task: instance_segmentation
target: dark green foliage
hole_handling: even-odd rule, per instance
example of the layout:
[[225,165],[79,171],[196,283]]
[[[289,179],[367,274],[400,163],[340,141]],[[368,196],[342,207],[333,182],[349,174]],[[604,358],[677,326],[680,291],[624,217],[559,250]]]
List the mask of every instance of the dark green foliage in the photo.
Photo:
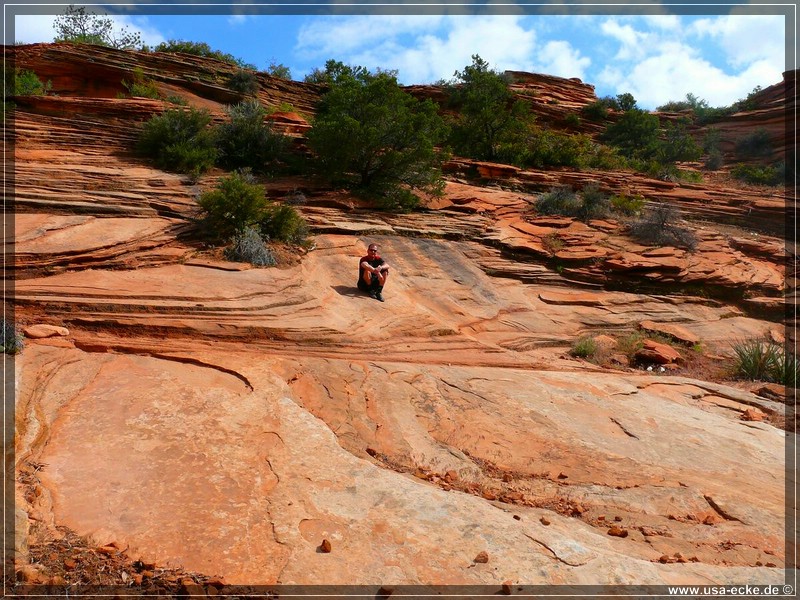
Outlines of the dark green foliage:
[[566,216],[575,217],[584,221],[604,218],[609,215],[611,207],[608,196],[601,191],[596,183],[589,183],[577,194],[568,186],[562,186],[554,188],[539,198],[536,204],[536,211],[541,214]]
[[280,204],[282,205],[274,204],[267,209],[266,213],[260,222],[261,232],[270,239],[284,242],[295,243],[301,243],[308,237],[308,229],[305,221],[296,208],[290,205]]
[[291,80],[291,73],[290,68],[281,63],[277,63],[273,61],[271,61],[267,68],[267,73],[274,77],[277,77],[282,79]]
[[718,150],[714,148],[709,154],[704,164],[705,168],[709,170],[716,170],[720,169],[724,165],[724,161],[722,153]]
[[271,251],[266,247],[264,240],[256,227],[252,226],[248,226],[241,232],[234,235],[230,246],[225,249],[224,256],[229,260],[237,262],[246,262],[258,266],[274,266],[276,262],[275,258]]
[[701,154],[701,149],[690,134],[688,132],[689,120],[682,118],[674,122],[667,123],[665,134],[665,139],[657,144],[657,159],[663,163],[671,163],[681,161],[694,161],[698,160]]
[[6,83],[6,96],[33,96],[46,95],[50,90],[52,86],[51,82],[43,83],[38,77],[34,71],[15,68],[14,73],[13,80],[8,76]]
[[592,121],[599,122],[607,119],[609,110],[608,104],[600,100],[599,100],[586,105],[581,110],[581,114],[586,118]]
[[697,239],[693,232],[678,224],[680,217],[680,212],[675,208],[665,204],[659,204],[652,208],[640,219],[634,222],[630,228],[630,235],[642,243],[658,246],[666,246],[683,247],[692,251],[697,246]]
[[235,172],[230,175],[221,179],[216,188],[201,195],[197,202],[205,212],[204,224],[210,237],[217,239],[228,239],[235,235],[244,233],[245,229],[251,226],[259,226],[266,214],[269,204],[262,186],[258,185],[248,172]]
[[575,357],[587,359],[592,357],[597,353],[598,349],[597,344],[594,338],[590,336],[585,336],[575,342],[570,351],[570,355]]
[[458,154],[475,158],[493,160],[498,159],[502,146],[517,143],[525,131],[525,123],[528,118],[528,106],[517,99],[509,88],[507,79],[501,74],[489,68],[489,64],[477,55],[472,55],[472,64],[454,74],[454,81],[447,86],[450,104],[457,112],[451,127],[451,136],[450,141],[454,150]]
[[619,213],[625,216],[634,216],[640,214],[645,205],[645,200],[640,194],[629,195],[625,193],[621,193],[611,197],[610,200],[611,209],[615,212]]
[[304,82],[331,85],[346,79],[360,79],[368,74],[368,70],[364,67],[347,65],[342,62],[331,59],[326,61],[324,69],[315,68],[313,71],[304,77]]
[[443,136],[444,126],[432,101],[420,102],[401,89],[394,75],[386,72],[371,73],[360,67],[343,69],[337,69],[329,90],[322,98],[308,138],[309,145],[316,154],[320,172],[331,180],[355,187],[376,200],[380,207],[391,210],[411,210],[419,201],[415,190],[438,193],[443,185],[439,168],[439,158],[434,146]]
[[616,100],[616,108],[621,111],[626,112],[637,108],[637,102],[634,96],[630,93],[627,92],[617,95]]
[[228,169],[250,168],[254,172],[264,172],[273,164],[288,152],[288,141],[282,134],[274,132],[265,121],[266,111],[256,99],[241,102],[227,109],[229,120],[218,126],[216,135],[219,165]]
[[160,169],[191,174],[196,176],[208,170],[213,166],[216,156],[213,134],[209,128],[210,116],[208,112],[191,109],[171,109],[150,119],[145,123],[137,145],[138,153],[153,159]]
[[243,95],[253,95],[258,92],[259,86],[257,78],[255,74],[249,71],[241,70],[230,75],[227,79],[227,85],[229,89]]
[[735,178],[751,184],[775,186],[785,183],[786,174],[784,161],[770,165],[752,165],[738,164],[732,168],[731,175]]
[[565,117],[564,122],[567,125],[571,127],[579,127],[581,123],[581,119],[578,115],[574,113],[570,113]]
[[773,144],[769,132],[764,128],[759,128],[738,140],[735,147],[737,157],[741,158],[745,158],[765,156],[771,154],[773,148]]
[[0,335],[2,335],[2,339],[0,341],[0,347],[5,354],[13,355],[21,352],[24,346],[24,342],[22,334],[18,332],[13,322],[3,319],[0,323]]
[[796,387],[800,366],[797,356],[787,351],[783,346],[770,341],[752,340],[735,343],[733,347],[735,355],[734,364],[735,374],[748,379],[780,383],[789,387]]
[[143,71],[140,67],[135,67],[132,72],[132,81],[123,80],[122,84],[128,92],[130,97],[142,97],[156,99],[160,99],[160,94],[154,81],[146,77]]
[[152,50],[156,52],[175,53],[181,53],[216,59],[246,69],[256,70],[255,66],[229,54],[217,50],[213,50],[207,43],[178,40],[170,40],[159,44]]
[[640,109],[632,109],[623,114],[618,121],[608,126],[601,136],[601,140],[618,148],[619,152],[629,158],[647,159],[655,157],[658,151],[659,141],[659,120],[657,116],[648,113]]
[[99,16],[81,7],[77,8],[73,5],[69,5],[64,14],[56,17],[53,26],[56,32],[54,41],[62,42],[86,43],[128,50],[138,49],[142,47],[141,35],[137,32],[129,31],[127,27],[123,27],[118,31],[114,31],[114,24],[112,18]]
[[557,215],[572,216],[576,215],[582,204],[570,186],[560,186],[552,189],[538,199],[535,206],[537,213],[547,215]]
[[593,219],[602,219],[609,216],[611,208],[610,202],[608,196],[600,190],[599,186],[595,183],[590,183],[583,188],[580,193],[581,203],[576,216],[583,221],[587,222]]

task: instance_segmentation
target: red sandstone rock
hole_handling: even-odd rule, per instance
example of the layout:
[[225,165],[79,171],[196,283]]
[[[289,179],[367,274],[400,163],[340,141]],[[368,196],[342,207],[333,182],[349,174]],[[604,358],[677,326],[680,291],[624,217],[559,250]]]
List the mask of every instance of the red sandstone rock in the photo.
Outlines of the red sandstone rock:
[[489,557],[488,553],[484,550],[484,551],[479,552],[473,560],[474,563],[485,564],[489,562]]
[[332,546],[331,542],[327,539],[323,539],[321,544],[320,546],[320,550],[324,553],[330,553],[332,550]]
[[638,360],[665,365],[669,363],[677,362],[683,360],[681,354],[676,350],[670,346],[649,340],[645,340],[641,349],[637,351],[635,356]]
[[741,419],[747,421],[754,421],[759,422],[764,420],[766,415],[762,412],[754,408],[747,408],[743,413]]
[[673,323],[657,323],[650,320],[646,320],[639,323],[639,327],[646,332],[661,334],[688,345],[693,345],[700,342],[700,337],[681,326]]
[[44,324],[39,324],[26,327],[23,331],[24,335],[29,338],[36,339],[46,338],[56,336],[69,336],[69,331],[67,328],[63,327]]
[[628,536],[628,530],[625,529],[618,526],[613,526],[608,529],[607,534],[610,536],[624,538]]

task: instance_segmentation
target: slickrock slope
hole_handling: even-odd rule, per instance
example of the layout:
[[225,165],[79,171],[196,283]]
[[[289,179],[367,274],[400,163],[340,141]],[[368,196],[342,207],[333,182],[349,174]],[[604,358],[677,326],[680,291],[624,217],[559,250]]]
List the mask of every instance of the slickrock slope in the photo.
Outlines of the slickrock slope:
[[[787,565],[785,530],[785,449],[795,418],[783,390],[719,379],[733,340],[783,336],[787,271],[785,241],[778,236],[783,200],[755,190],[680,186],[614,173],[528,172],[454,158],[445,195],[421,212],[403,216],[376,212],[348,194],[298,176],[266,182],[269,195],[278,201],[301,189],[308,201],[300,207],[313,232],[315,247],[276,269],[219,261],[192,236],[196,194],[215,185],[219,171],[195,181],[155,169],[129,151],[138,123],[166,106],[159,100],[116,99],[115,82],[141,62],[160,83],[221,115],[227,98],[214,82],[221,77],[213,61],[57,45],[14,48],[19,64],[35,70],[49,66],[59,97],[18,98],[13,131],[14,238],[5,247],[14,251],[12,304],[19,324],[64,326],[32,330],[22,353],[6,362],[15,372],[15,453],[6,452],[17,473],[15,560],[22,580],[64,586],[77,571],[65,570],[62,582],[30,574],[31,551],[72,529],[104,554],[124,549],[130,558],[216,577],[225,584],[487,584],[665,584],[782,583]],[[528,212],[537,191],[560,181],[593,181],[611,189],[635,189],[653,201],[673,202],[707,221],[690,223],[701,240],[696,252],[638,246],[625,236],[621,223],[535,218]],[[669,331],[697,346],[676,345],[682,360],[647,369],[621,355],[604,368],[568,355],[580,336],[603,334],[611,343],[638,329]],[[378,242],[393,271],[381,305],[355,290],[356,261],[370,241]],[[263,102],[289,101],[308,115],[315,99],[310,86],[261,78]],[[742,224],[750,219],[732,199],[748,201],[755,229],[715,226],[720,214]],[[290,115],[283,121],[302,137],[302,122]],[[136,591],[143,579],[118,581]]]

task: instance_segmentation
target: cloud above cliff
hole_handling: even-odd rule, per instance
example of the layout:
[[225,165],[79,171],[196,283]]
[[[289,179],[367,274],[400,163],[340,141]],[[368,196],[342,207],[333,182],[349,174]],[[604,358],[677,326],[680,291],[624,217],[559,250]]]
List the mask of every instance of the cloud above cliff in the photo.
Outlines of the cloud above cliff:
[[[114,22],[141,31],[144,41],[152,46],[166,39],[201,41],[264,69],[271,61],[288,66],[297,80],[330,58],[371,68],[396,69],[401,83],[429,83],[453,77],[454,72],[471,63],[471,55],[478,54],[497,70],[522,70],[580,79],[595,86],[598,97],[631,92],[643,108],[653,108],[670,100],[680,100],[689,92],[717,106],[727,105],[747,95],[754,87],[778,83],[786,66],[784,17],[777,15],[743,15],[697,16],[658,14],[579,15],[561,14],[534,15],[512,14],[476,15],[444,14],[445,7],[439,7],[443,14],[413,15],[251,15],[158,15],[114,16]],[[52,41],[52,16],[17,16],[15,42]]]

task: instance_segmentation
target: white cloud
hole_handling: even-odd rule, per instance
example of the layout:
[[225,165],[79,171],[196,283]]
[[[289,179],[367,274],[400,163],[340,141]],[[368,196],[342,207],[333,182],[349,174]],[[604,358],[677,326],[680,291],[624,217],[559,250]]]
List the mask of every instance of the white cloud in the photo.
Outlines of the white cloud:
[[229,16],[227,20],[228,24],[232,26],[239,26],[245,23],[248,19],[248,15],[240,14],[234,14]]
[[709,38],[717,43],[725,53],[729,64],[737,68],[743,68],[757,61],[768,60],[781,67],[781,71],[785,70],[785,29],[783,16],[771,15],[732,15],[698,20],[690,26],[689,33],[700,39]]
[[331,25],[330,21],[314,21],[300,31],[297,48],[303,55],[337,59],[347,63],[364,65],[372,69],[379,67],[398,70],[402,83],[423,83],[452,77],[453,73],[471,63],[471,55],[478,54],[497,70],[530,70],[535,41],[535,32],[522,27],[518,16],[438,16],[358,17],[339,19]]
[[6,43],[15,42],[28,43],[49,42],[53,40],[55,33],[53,27],[54,17],[50,16],[34,15],[17,15],[15,18],[15,40],[6,40]]
[[437,28],[443,16],[403,15],[385,16],[318,17],[300,28],[295,49],[299,54],[312,58],[328,58],[340,56],[404,34],[431,31]]
[[545,44],[543,48],[536,53],[537,59],[534,70],[538,72],[568,78],[577,77],[583,80],[585,76],[585,70],[592,63],[590,58],[581,56],[579,51],[573,48],[567,41],[552,41]]
[[707,101],[712,106],[726,106],[745,96],[757,85],[767,86],[781,81],[781,73],[768,61],[758,61],[739,74],[729,74],[702,58],[698,57],[693,49],[679,44],[673,44],[665,48],[657,55],[646,58],[623,73],[620,69],[607,68],[601,75],[602,82],[615,87],[620,93],[627,91],[633,94],[641,107],[651,109],[670,100],[682,100],[688,92]]

